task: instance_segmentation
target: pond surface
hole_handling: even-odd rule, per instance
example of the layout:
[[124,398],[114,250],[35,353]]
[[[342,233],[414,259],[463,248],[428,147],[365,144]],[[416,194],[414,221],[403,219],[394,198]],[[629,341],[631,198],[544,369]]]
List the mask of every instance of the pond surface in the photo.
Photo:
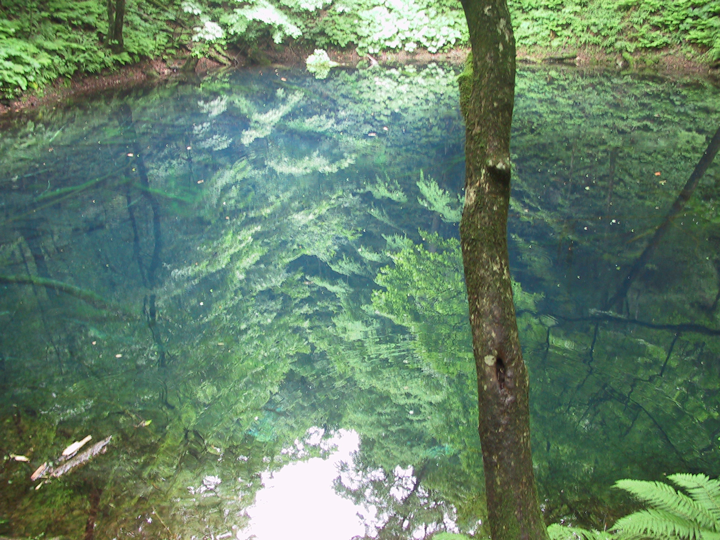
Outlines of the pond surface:
[[[432,66],[333,72],[323,81],[299,72],[273,70],[217,74],[201,81],[99,96],[67,108],[44,110],[5,127],[0,142],[0,535],[105,538],[227,538],[269,540],[292,538],[429,538],[440,530],[485,537],[483,479],[477,429],[476,388],[457,231],[462,199],[464,130],[459,113],[454,68]],[[620,478],[660,479],[673,472],[720,474],[719,170],[713,164],[662,240],[652,240],[718,126],[720,93],[708,85],[564,71],[521,71],[518,76],[513,148],[514,181],[509,234],[518,321],[530,377],[534,460],[545,517],[601,528],[623,512],[624,501],[609,488]],[[642,252],[651,244],[653,252],[624,293],[614,298]],[[61,456],[67,446],[92,436],[74,456]]]

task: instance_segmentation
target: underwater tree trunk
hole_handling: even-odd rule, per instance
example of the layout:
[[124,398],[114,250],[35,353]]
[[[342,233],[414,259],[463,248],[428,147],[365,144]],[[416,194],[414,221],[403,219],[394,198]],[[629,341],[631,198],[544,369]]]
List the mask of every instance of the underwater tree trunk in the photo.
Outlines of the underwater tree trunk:
[[[635,262],[611,299],[607,301],[605,308],[610,310],[623,302],[631,286],[645,267],[676,217],[680,214],[693,194],[703,176],[720,150],[720,128],[718,128],[683,188],[671,207],[663,222],[659,225],[647,246]],[[717,296],[720,297],[720,291]]]
[[548,537],[539,507],[533,469],[530,443],[528,378],[520,347],[512,294],[507,243],[507,222],[511,178],[510,135],[514,101],[515,67],[515,43],[506,0],[462,0],[469,29],[472,51],[460,80],[460,102],[466,126],[466,166],[465,203],[460,228],[460,232],[478,382],[479,406],[479,431],[482,449],[490,530],[493,540],[542,540]]

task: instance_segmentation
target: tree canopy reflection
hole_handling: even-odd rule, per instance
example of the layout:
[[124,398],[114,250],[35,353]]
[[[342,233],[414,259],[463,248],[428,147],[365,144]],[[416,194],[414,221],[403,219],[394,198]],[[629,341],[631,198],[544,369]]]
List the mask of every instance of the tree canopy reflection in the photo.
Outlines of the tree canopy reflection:
[[[462,179],[462,133],[452,68],[432,67],[336,72],[321,82],[293,73],[223,74],[194,85],[167,86],[97,99],[91,108],[58,109],[6,130],[0,142],[3,159],[0,282],[1,447],[4,455],[26,456],[29,462],[4,459],[0,533],[27,536],[43,533],[78,537],[92,518],[96,536],[176,537],[244,530],[265,475],[295,462],[329,455],[329,439],[342,428],[359,434],[360,448],[338,473],[337,493],[377,510],[366,522],[368,539],[451,530],[481,536],[485,513],[477,432],[475,383],[455,219]],[[697,111],[720,106],[710,89],[525,71],[519,79],[515,166],[518,173],[510,239],[520,329],[531,376],[536,470],[549,520],[567,516],[593,525],[606,507],[605,489],[620,477],[650,477],[659,471],[700,470],[717,476],[718,374],[714,366],[718,345],[711,335],[670,328],[687,321],[710,329],[719,327],[711,301],[717,292],[715,190],[701,184],[702,197],[691,203],[674,239],[689,234],[693,241],[667,244],[613,319],[595,311],[641,248],[642,239],[675,196],[712,128]],[[61,478],[30,480],[32,471],[90,433],[97,442],[112,434],[107,450]],[[645,112],[607,104],[612,95],[631,101],[641,94],[648,101]],[[671,117],[667,103],[683,99],[687,109]],[[632,321],[664,323],[669,329],[641,326]]]

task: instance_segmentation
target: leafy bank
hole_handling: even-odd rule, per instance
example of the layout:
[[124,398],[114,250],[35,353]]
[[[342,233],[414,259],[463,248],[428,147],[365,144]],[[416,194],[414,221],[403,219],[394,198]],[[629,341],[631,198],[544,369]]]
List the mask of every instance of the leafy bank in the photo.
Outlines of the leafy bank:
[[[216,2],[209,0],[176,0],[162,4],[153,0],[74,1],[62,0],[7,0],[0,7],[0,97],[9,100],[29,91],[38,91],[55,80],[81,74],[91,74],[157,57],[179,68],[178,58],[205,57],[232,64],[246,59],[263,62],[265,52],[293,48],[312,50],[316,47],[357,52],[362,55],[386,52],[442,52],[467,45],[467,30],[460,3],[455,0],[263,0]],[[523,50],[563,58],[588,49],[617,60],[619,64],[632,65],[640,58],[670,52],[712,67],[720,61],[720,4],[715,0],[681,0],[669,4],[654,0],[567,0],[514,0],[510,2],[519,47]],[[115,11],[125,13],[120,43],[112,30]]]

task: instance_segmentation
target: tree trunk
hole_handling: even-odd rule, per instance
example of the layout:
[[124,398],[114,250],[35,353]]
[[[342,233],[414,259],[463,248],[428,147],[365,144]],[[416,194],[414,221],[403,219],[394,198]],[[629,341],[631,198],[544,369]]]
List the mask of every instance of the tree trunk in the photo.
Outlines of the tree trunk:
[[472,52],[460,81],[460,102],[466,125],[466,165],[465,202],[460,231],[478,382],[479,404],[479,431],[482,448],[490,529],[493,540],[548,539],[547,533],[538,504],[530,445],[528,378],[520,347],[512,294],[507,245],[507,220],[509,204],[511,168],[510,153],[510,134],[514,100],[515,60],[515,43],[506,0],[462,0],[469,29]]
[[106,4],[108,19],[108,29],[106,43],[108,47],[110,46],[114,36],[115,18],[115,11],[114,0],[106,0]]
[[123,31],[125,8],[125,0],[107,0],[108,24],[108,35],[107,44],[113,52],[117,53],[123,50],[124,46]]

